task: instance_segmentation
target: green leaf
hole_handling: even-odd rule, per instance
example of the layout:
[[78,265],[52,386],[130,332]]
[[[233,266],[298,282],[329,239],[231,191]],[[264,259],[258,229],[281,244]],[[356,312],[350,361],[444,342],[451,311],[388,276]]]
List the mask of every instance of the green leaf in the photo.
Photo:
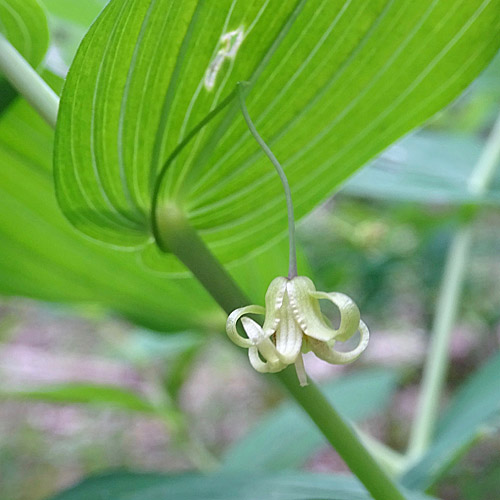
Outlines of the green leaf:
[[52,385],[23,390],[15,390],[1,391],[0,394],[3,398],[26,400],[36,400],[54,403],[65,404],[86,404],[109,407],[130,411],[135,411],[153,414],[158,413],[158,408],[153,405],[143,397],[129,390],[117,386],[88,384],[82,383],[68,383],[64,384]]
[[72,61],[77,48],[91,24],[99,14],[107,2],[107,0],[86,0],[83,2],[79,0],[42,0],[48,12],[49,24],[52,35],[52,42],[59,50],[63,60],[68,68]]
[[38,67],[42,61],[48,48],[49,40],[49,35],[47,21],[45,13],[37,0],[0,0],[0,31],[34,68]]
[[[0,0],[0,31],[33,67],[37,68],[42,61],[48,48],[49,40],[49,35],[46,15],[37,0]],[[16,97],[17,93],[7,81],[0,75],[0,114],[4,111]]]
[[53,131],[23,102],[19,101],[9,108],[0,121],[0,256],[0,294],[21,295],[49,301],[100,303],[127,316],[137,322],[162,331],[172,331],[195,327],[205,329],[224,319],[214,309],[211,299],[193,279],[167,280],[146,268],[135,255],[108,248],[82,237],[61,214],[55,199],[51,166]]
[[[270,415],[264,418],[255,429],[229,449],[224,458],[224,470],[239,470],[258,469],[270,471],[298,467],[304,464],[317,449],[326,444],[326,440],[300,409],[290,404],[284,404]],[[359,421],[381,410],[387,405],[396,385],[396,374],[392,371],[376,369],[352,374],[340,380],[332,382],[324,387],[325,394],[330,401],[345,418]],[[290,433],[294,434],[291,440]]]
[[[167,0],[112,0],[86,35],[73,64],[62,97],[55,158],[58,200],[66,216],[78,229],[93,238],[124,247],[142,248],[152,244],[152,209],[160,216],[170,201],[180,206],[215,254],[225,263],[237,259],[267,243],[286,228],[286,213],[280,181],[246,129],[232,94],[238,81],[251,81],[247,105],[256,125],[283,164],[290,181],[298,218],[304,215],[333,192],[342,181],[382,149],[450,102],[478,75],[499,48],[500,0],[398,2],[381,0],[369,2],[285,2],[274,0],[249,4],[242,1],[197,2],[193,0],[178,3]],[[182,140],[192,139],[173,155],[166,170],[162,168]],[[228,105],[207,118],[224,101]],[[164,257],[166,270],[175,261]],[[206,125],[189,136],[205,118]],[[156,208],[151,199],[156,191]]]
[[50,15],[73,23],[76,25],[84,26],[88,27],[94,20],[106,4],[108,0],[86,0],[84,3],[79,0],[42,0],[42,1]]
[[[87,479],[75,487],[52,498],[54,500],[142,500],[268,500],[368,500],[372,498],[355,479],[344,475],[326,475],[302,473],[286,474],[227,474],[208,476],[192,474],[177,475],[139,474],[124,472],[115,473]],[[407,495],[408,500],[431,500],[428,496],[413,492]]]
[[414,464],[406,473],[403,478],[403,483],[407,486],[412,488],[425,489],[436,482],[443,473],[480,435],[483,431],[487,429],[489,424],[497,421],[500,414],[500,353],[498,353],[477,371],[460,389],[439,422],[435,438],[431,447],[418,463]]
[[[480,198],[470,193],[467,183],[483,147],[482,141],[470,135],[462,135],[439,132],[421,132],[405,138],[351,178],[343,188],[343,192],[353,195],[385,200],[414,201],[422,203],[449,204],[478,203],[492,205],[500,205],[500,190],[496,187]],[[498,181],[500,175],[496,175]]]
[[[168,332],[195,328],[204,331],[222,330],[225,319],[208,295],[194,279],[169,279],[145,266],[136,254],[109,248],[83,237],[63,217],[56,202],[52,177],[52,161],[53,131],[23,101],[14,104],[0,120],[0,256],[0,294],[26,296],[49,301],[81,303],[99,303],[126,316],[136,322],[154,329]],[[255,303],[262,303],[269,282],[280,272],[287,272],[287,241],[281,241],[233,270],[234,277]],[[47,72],[43,77],[58,88],[61,81]],[[301,270],[308,269],[304,260],[299,253]]]

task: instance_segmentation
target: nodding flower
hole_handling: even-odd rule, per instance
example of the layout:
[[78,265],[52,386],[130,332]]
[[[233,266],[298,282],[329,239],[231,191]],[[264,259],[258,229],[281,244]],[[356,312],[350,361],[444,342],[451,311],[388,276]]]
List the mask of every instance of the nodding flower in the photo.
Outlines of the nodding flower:
[[[291,364],[295,364],[300,385],[307,385],[307,379],[301,354],[311,351],[319,358],[331,364],[347,364],[357,359],[367,346],[369,338],[369,332],[365,323],[361,320],[358,307],[349,297],[341,293],[333,292],[329,293],[317,291],[312,281],[304,276],[296,276],[292,278],[278,277],[272,281],[267,291],[265,299],[266,307],[251,305],[234,310],[227,319],[226,330],[229,337],[237,346],[248,348],[249,360],[254,369],[262,373],[274,373],[282,370]],[[320,311],[319,299],[327,299],[337,306],[340,313],[340,324],[335,330]],[[360,340],[355,348],[347,352],[341,352],[334,349],[335,341],[345,341],[351,338],[358,330],[360,334]],[[264,320],[262,325],[246,315],[264,315]],[[237,324],[240,319],[247,337],[243,337],[237,330]]]

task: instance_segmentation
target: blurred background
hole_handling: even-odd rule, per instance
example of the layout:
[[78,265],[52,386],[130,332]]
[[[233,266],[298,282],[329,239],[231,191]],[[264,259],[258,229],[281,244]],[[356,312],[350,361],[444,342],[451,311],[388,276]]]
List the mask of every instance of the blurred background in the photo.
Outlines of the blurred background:
[[[20,298],[1,298],[0,305],[0,405],[0,498],[7,500],[39,500],[89,474],[119,467],[149,471],[209,470],[246,450],[233,446],[277,412],[293,412],[280,406],[283,393],[251,369],[240,351],[223,338],[223,317],[215,314],[205,332],[192,331],[164,336],[137,327],[94,306],[68,307]],[[467,206],[474,202],[466,185],[500,110],[500,56],[488,69],[456,102],[422,128],[399,141],[348,181],[334,197],[298,224],[298,232],[306,269],[320,290],[345,292],[355,299],[373,336],[366,354],[351,367],[333,367],[308,356],[305,363],[312,378],[330,385],[347,414],[370,433],[397,450],[405,450],[446,255]],[[446,391],[446,398],[500,347],[500,210],[500,171],[473,222],[473,241],[466,265],[465,283],[451,346],[451,362]],[[439,482],[435,492],[445,499],[463,500],[496,499],[500,488],[500,435],[493,432],[466,453]],[[53,46],[49,58],[53,70],[63,74],[82,32],[67,20],[52,15]],[[318,442],[299,466],[317,472],[346,471],[344,464],[328,446]],[[64,383],[78,384],[73,394],[43,392],[44,388]],[[360,385],[369,391],[363,404],[358,403],[349,383]],[[140,406],[142,398],[164,408],[161,417]]]

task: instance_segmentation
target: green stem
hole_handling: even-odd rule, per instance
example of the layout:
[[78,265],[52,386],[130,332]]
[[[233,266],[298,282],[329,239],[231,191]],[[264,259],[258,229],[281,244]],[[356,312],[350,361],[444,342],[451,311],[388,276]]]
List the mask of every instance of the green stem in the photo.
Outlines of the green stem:
[[[303,387],[299,387],[294,370],[290,367],[274,375],[285,387],[296,401],[311,418],[350,468],[376,500],[405,500],[404,496],[376,461],[361,443],[352,427],[345,422],[313,383]],[[249,300],[223,267],[211,253],[197,233],[190,225],[183,213],[177,206],[171,204],[158,210],[155,232],[158,238],[158,244],[163,251],[172,252],[188,267],[221,307],[229,314],[235,309],[250,304]]]
[[10,83],[53,128],[55,128],[57,118],[59,102],[59,98],[41,77],[29,64],[4,36],[0,34],[0,71]]
[[[455,322],[470,254],[472,239],[472,226],[475,218],[471,218],[461,226],[455,235],[448,251],[431,336],[431,341],[428,350],[429,354],[425,364],[416,417],[411,432],[407,454],[410,460],[417,460],[425,451],[431,442],[439,412],[439,405],[449,363],[449,348],[453,326]],[[468,183],[469,192],[479,199],[486,193],[500,158],[500,114],[493,127],[480,157],[473,170]]]
[[444,384],[449,361],[449,346],[462,290],[471,243],[471,227],[468,225],[459,229],[453,239],[447,254],[444,272],[436,308],[436,314],[433,325],[427,359],[425,364],[416,418],[413,425],[407,454],[410,459],[416,459],[422,455],[428,447],[430,443],[439,411],[440,397]]
[[238,93],[241,110],[247,125],[252,135],[268,157],[275,168],[282,183],[284,189],[286,201],[288,220],[289,244],[289,269],[288,278],[291,279],[297,276],[297,265],[295,235],[295,224],[293,204],[290,187],[285,173],[278,160],[257,131],[254,124],[249,115],[245,102],[243,90],[241,81],[238,85]]

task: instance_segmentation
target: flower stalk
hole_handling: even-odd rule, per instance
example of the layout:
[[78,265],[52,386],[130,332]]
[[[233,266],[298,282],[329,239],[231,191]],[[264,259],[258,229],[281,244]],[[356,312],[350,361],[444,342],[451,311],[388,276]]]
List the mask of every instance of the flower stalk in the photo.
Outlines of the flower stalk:
[[291,192],[287,177],[281,165],[271,150],[259,134],[249,115],[245,102],[244,91],[245,83],[241,82],[238,85],[238,96],[241,110],[246,123],[250,132],[269,159],[275,168],[283,186],[286,200],[288,223],[289,251],[289,265],[288,278],[291,279],[297,276],[297,260],[296,255],[295,226],[294,211]]
[[[345,422],[314,383],[310,382],[306,387],[300,387],[297,383],[295,373],[289,367],[272,375],[283,385],[293,398],[309,416],[351,470],[365,486],[375,500],[405,500],[405,496],[363,445],[350,425]],[[186,265],[219,305],[229,314],[236,309],[247,306],[250,301],[206,246],[196,231],[192,228],[182,210],[173,204],[157,211],[156,232],[158,245],[164,251],[173,253]]]
[[[285,172],[276,157],[257,131],[246,107],[243,89],[246,84],[240,83],[237,90],[241,111],[251,134],[270,160],[276,170],[284,188],[288,219],[289,245],[289,267],[288,278],[278,277],[270,285],[266,294],[266,308],[255,305],[238,308],[229,315],[226,326],[227,335],[236,345],[248,349],[250,364],[260,373],[276,373],[294,363],[301,387],[307,385],[307,378],[301,353],[312,351],[321,359],[332,364],[343,364],[352,362],[366,349],[369,338],[369,330],[360,318],[360,313],[355,303],[346,295],[335,292],[331,293],[317,292],[310,278],[298,276],[297,268],[294,212],[291,191]],[[338,329],[333,328],[322,314],[319,304],[319,299],[326,299],[336,305],[340,313],[340,325]],[[335,342],[349,340],[359,330],[360,340],[357,346],[349,352],[340,352],[334,349]],[[255,314],[266,315],[262,327],[246,314]],[[247,338],[242,337],[237,330],[237,323],[240,319]]]

